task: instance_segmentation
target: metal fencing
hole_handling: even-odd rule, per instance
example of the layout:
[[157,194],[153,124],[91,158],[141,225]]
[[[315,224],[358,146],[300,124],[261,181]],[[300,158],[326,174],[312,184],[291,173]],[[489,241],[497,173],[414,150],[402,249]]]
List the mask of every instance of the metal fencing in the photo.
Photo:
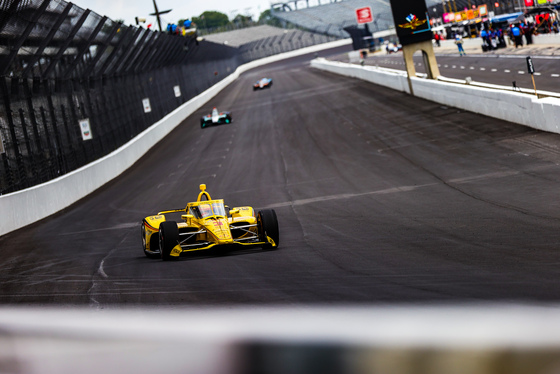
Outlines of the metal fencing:
[[289,39],[271,38],[236,48],[198,40],[195,36],[172,35],[121,24],[61,0],[0,0],[0,171],[0,194],[14,192],[58,177],[100,158],[118,148],[182,104],[224,78],[245,62],[278,53],[328,41],[328,38],[301,32]]
[[318,44],[320,44],[339,39],[338,38],[322,34],[318,34],[301,30],[291,30],[283,34],[245,44],[239,47],[239,51],[244,61],[249,61],[266,57],[277,54],[299,49]]

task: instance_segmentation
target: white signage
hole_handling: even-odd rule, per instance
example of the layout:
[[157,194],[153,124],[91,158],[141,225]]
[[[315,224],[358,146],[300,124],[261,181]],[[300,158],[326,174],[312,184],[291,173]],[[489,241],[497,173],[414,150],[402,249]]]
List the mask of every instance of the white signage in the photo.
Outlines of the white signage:
[[181,95],[181,93],[180,86],[176,85],[178,86],[174,86],[174,92],[176,97],[180,97]]
[[147,113],[151,112],[151,107],[149,98],[146,98],[142,100],[143,105],[145,113]]
[[92,135],[90,125],[89,118],[85,118],[87,119],[83,119],[79,120],[79,125],[83,140],[90,140],[92,139]]

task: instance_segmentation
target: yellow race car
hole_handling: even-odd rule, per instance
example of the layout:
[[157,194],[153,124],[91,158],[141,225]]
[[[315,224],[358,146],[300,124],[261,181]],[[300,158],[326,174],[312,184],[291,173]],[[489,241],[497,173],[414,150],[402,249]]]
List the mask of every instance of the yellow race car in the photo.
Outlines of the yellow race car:
[[[211,249],[219,246],[224,249],[254,246],[265,248],[277,248],[279,244],[279,233],[277,217],[274,209],[266,209],[255,212],[253,208],[248,206],[229,208],[225,206],[222,199],[212,199],[206,189],[206,185],[201,184],[197,201],[188,203],[184,209],[178,209],[163,211],[143,219],[141,228],[142,244],[145,255],[150,258],[160,258],[165,261],[177,258],[182,255],[190,252]],[[168,219],[173,215],[180,215],[180,222]]]

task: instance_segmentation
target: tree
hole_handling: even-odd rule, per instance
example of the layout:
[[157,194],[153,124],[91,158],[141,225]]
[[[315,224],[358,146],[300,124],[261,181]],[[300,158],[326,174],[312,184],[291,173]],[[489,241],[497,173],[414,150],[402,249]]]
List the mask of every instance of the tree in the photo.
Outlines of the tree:
[[202,28],[209,29],[226,26],[229,23],[229,19],[227,15],[220,12],[214,11],[205,11],[198,17],[193,17],[192,21],[196,24],[198,28]]
[[267,9],[260,14],[258,22],[260,24],[266,24],[272,26],[278,27],[282,27],[282,25],[281,21],[277,18],[272,16],[271,11],[270,9]]
[[237,27],[247,27],[253,24],[252,17],[250,16],[237,15],[231,22]]

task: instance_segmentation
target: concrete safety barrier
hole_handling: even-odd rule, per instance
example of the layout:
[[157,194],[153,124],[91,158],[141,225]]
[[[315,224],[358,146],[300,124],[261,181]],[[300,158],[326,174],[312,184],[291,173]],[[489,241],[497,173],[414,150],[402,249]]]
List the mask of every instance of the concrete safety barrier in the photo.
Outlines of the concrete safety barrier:
[[70,173],[40,185],[12,193],[0,196],[0,211],[3,215],[0,225],[0,236],[36,222],[64,209],[91,193],[119,175],[131,166],[150,149],[193,113],[236,79],[243,73],[251,69],[267,64],[289,58],[351,44],[350,38],[333,42],[321,44],[256,60],[238,67],[235,72],[207,90],[187,102],[157,122],[123,146],[106,156]]
[[539,98],[535,95],[514,91],[510,87],[490,85],[487,87],[462,84],[412,77],[410,86],[405,71],[357,65],[321,59],[316,59],[311,62],[312,67],[337,74],[360,79],[403,92],[410,93],[411,86],[414,96],[458,108],[549,132],[560,133],[560,98],[551,97]]

